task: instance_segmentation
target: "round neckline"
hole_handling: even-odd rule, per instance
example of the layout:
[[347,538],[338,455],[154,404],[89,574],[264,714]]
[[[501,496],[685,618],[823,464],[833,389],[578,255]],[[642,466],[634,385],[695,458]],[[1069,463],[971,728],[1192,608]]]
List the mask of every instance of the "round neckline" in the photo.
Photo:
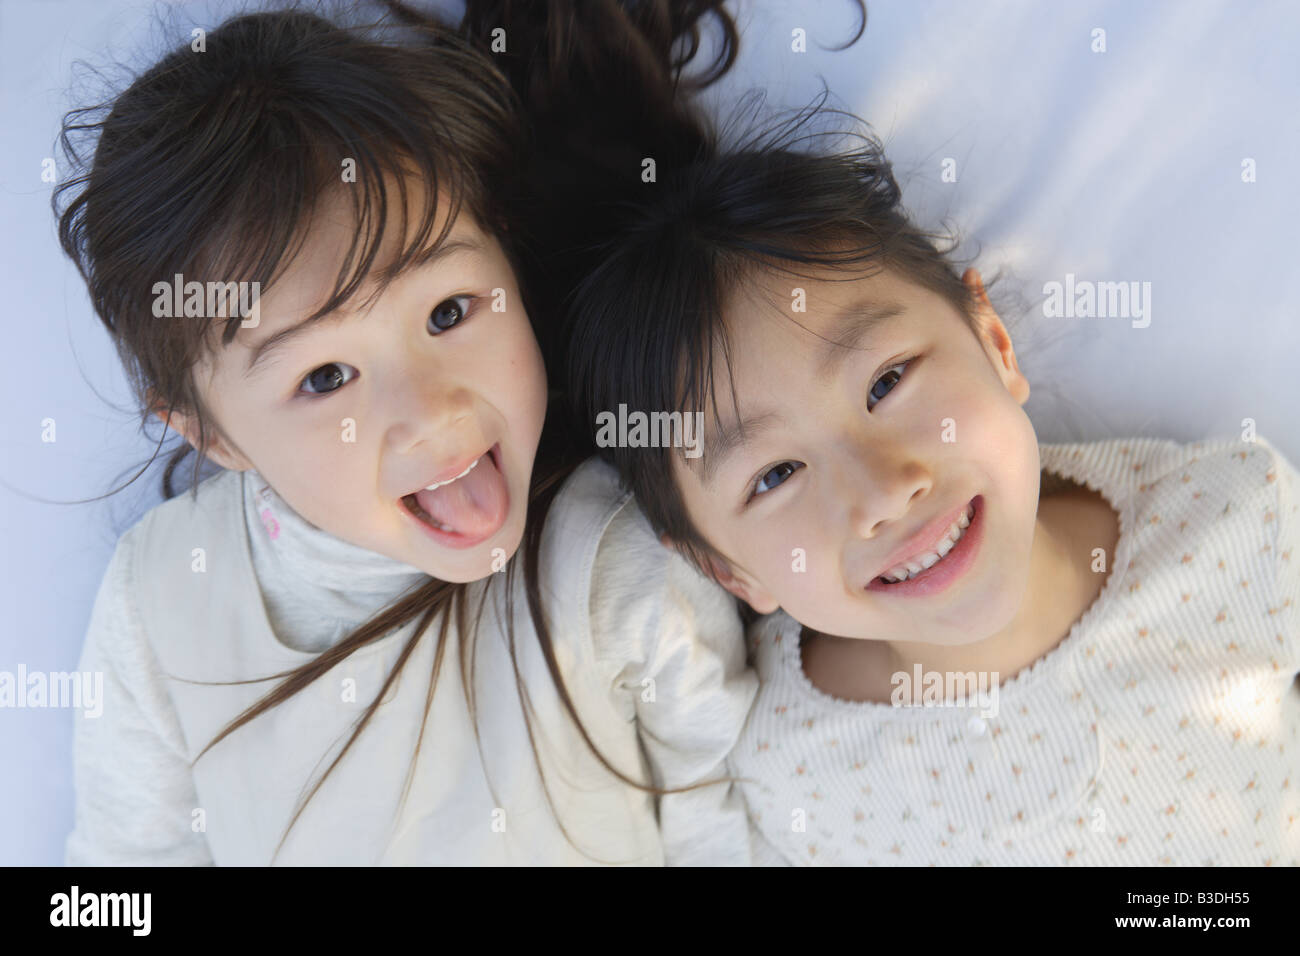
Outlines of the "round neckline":
[[[1054,664],[1066,659],[1078,641],[1079,637],[1112,603],[1129,571],[1135,502],[1133,495],[1127,493],[1120,480],[1103,471],[1098,476],[1088,476],[1072,465],[1081,458],[1082,444],[1040,445],[1040,470],[1063,477],[1101,495],[1118,517],[1119,530],[1111,571],[1099,594],[1073,623],[1064,638],[1044,654],[1000,684],[999,695],[1023,690]],[[967,719],[969,707],[900,707],[877,701],[857,701],[838,697],[816,686],[803,669],[800,637],[803,627],[782,611],[792,628],[781,622],[780,659],[800,690],[823,705],[853,713],[877,710],[897,715],[914,713],[930,718],[937,717],[936,711]],[[1119,439],[1104,444],[1119,445]]]

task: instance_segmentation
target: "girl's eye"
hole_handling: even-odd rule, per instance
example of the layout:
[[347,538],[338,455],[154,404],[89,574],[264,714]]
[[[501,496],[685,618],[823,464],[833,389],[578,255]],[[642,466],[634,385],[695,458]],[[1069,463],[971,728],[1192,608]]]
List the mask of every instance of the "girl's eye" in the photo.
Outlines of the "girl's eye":
[[434,335],[439,335],[463,321],[467,316],[469,304],[475,297],[462,295],[450,298],[440,303],[431,311],[427,325],[427,330]]
[[[441,301],[430,313],[426,325],[427,331],[435,335],[439,335],[460,323],[467,317],[474,296],[460,295]],[[309,394],[328,394],[339,389],[352,378],[343,378],[341,369],[353,367],[338,363],[329,363],[309,373],[300,384],[300,388],[304,385],[311,385],[305,391]]]
[[343,380],[341,369],[345,368],[352,369],[352,367],[341,363],[329,363],[310,372],[301,382],[300,387],[309,383],[312,387],[306,394],[327,394],[335,391],[351,379]]
[[798,470],[804,467],[803,463],[791,461],[786,461],[780,463],[764,472],[755,483],[750,494],[750,499],[754,498],[771,490],[783,483]]
[[873,383],[868,393],[868,410],[874,407],[871,400],[874,398],[877,402],[883,399],[897,384],[903,377],[902,372],[897,370],[905,369],[912,360],[908,360],[896,364],[885,370],[879,378]]

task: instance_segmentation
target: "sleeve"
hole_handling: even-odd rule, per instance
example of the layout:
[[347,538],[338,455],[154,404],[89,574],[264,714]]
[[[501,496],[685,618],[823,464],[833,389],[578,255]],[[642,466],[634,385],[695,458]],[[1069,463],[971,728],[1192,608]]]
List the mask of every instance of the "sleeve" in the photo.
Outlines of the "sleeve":
[[1269,479],[1276,487],[1277,499],[1274,526],[1274,540],[1273,547],[1276,563],[1280,636],[1284,635],[1292,652],[1292,660],[1300,667],[1300,474],[1280,450],[1270,445],[1272,460]]
[[675,553],[661,545],[641,512],[630,502],[611,520],[601,540],[592,574],[591,623],[596,659],[610,679],[613,692],[623,695],[635,717],[639,739],[657,787],[679,787],[709,781],[708,786],[658,797],[658,818],[666,865],[751,865],[751,836],[740,786],[728,780],[726,759],[741,732],[758,687],[757,675],[747,665],[741,620],[733,598]]
[[192,810],[199,806],[182,735],[162,674],[144,635],[133,599],[132,578],[134,534],[129,531],[119,542],[95,598],[79,668],[84,673],[103,676],[97,715],[94,709],[76,711],[74,733],[75,822],[65,847],[65,863],[70,866],[156,865],[209,865],[213,863],[204,835],[191,830]]

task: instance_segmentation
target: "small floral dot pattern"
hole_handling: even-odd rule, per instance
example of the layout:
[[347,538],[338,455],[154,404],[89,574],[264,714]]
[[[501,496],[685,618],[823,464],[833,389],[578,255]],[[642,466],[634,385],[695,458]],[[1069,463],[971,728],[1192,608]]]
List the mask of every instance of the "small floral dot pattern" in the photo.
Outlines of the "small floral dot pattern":
[[751,823],[786,861],[797,865],[1037,865],[1300,866],[1300,515],[1300,477],[1285,456],[1263,439],[1183,442],[1137,438],[1039,446],[1042,468],[1100,492],[1120,514],[1120,535],[1106,585],[1059,645],[1000,686],[996,715],[975,707],[901,707],[836,699],[814,687],[800,668],[798,624],[780,611],[754,623],[747,640],[762,686],[729,761],[745,795]]

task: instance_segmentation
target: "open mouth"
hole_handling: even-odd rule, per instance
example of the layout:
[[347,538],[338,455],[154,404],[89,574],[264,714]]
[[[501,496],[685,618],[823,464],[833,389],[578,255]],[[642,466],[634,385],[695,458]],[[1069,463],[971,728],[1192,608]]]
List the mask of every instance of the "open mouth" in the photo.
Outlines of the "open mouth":
[[439,531],[454,532],[454,529],[440,522],[434,518],[420,506],[415,494],[409,494],[400,499],[411,513],[425,523]]
[[931,548],[922,551],[874,579],[866,586],[868,591],[885,593],[896,596],[923,596],[940,592],[964,574],[973,562],[982,539],[984,507],[982,495],[977,495],[968,504],[964,512],[940,536]]
[[417,520],[419,527],[444,545],[459,548],[471,547],[491,537],[502,527],[509,512],[509,495],[501,464],[501,452],[499,442],[473,460],[458,473],[401,497],[403,511]]

